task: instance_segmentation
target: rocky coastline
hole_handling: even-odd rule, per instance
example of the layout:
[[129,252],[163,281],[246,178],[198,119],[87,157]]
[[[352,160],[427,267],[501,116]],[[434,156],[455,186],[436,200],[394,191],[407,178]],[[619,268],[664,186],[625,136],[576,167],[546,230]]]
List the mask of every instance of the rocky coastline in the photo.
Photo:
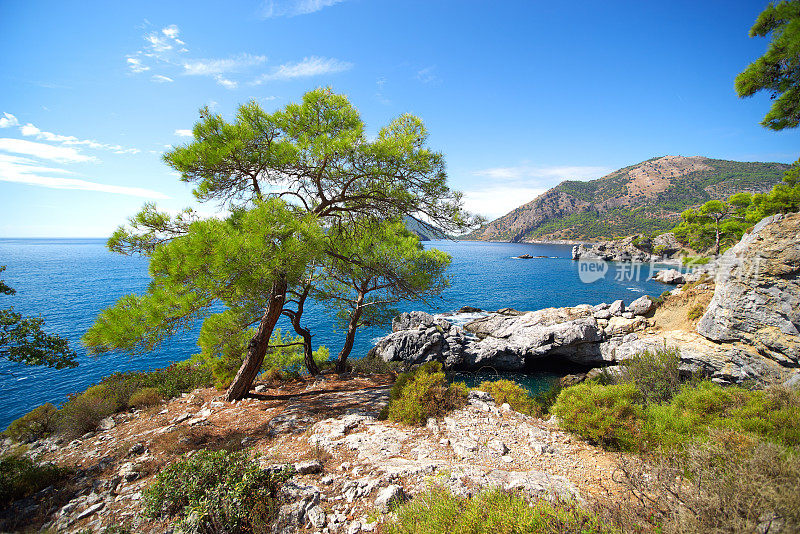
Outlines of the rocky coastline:
[[[404,313],[394,320],[391,333],[379,340],[369,356],[389,362],[399,361],[411,366],[435,360],[449,370],[474,371],[485,367],[505,371],[522,371],[535,362],[569,362],[585,366],[587,371],[617,365],[638,352],[665,347],[675,347],[680,353],[682,372],[708,377],[720,383],[768,382],[795,380],[800,362],[800,240],[800,215],[778,215],[764,219],[734,247],[711,265],[689,274],[674,270],[661,271],[656,279],[669,284],[688,284],[694,297],[705,297],[700,323],[677,328],[660,319],[656,300],[645,295],[626,305],[624,301],[522,312],[510,308],[486,313],[462,326],[453,325],[446,317],[435,317],[423,312]],[[620,249],[597,248],[603,259],[628,257],[630,261],[637,261],[627,246]],[[671,293],[679,297],[685,291],[681,285]],[[577,246],[580,257],[586,257],[584,250]]]

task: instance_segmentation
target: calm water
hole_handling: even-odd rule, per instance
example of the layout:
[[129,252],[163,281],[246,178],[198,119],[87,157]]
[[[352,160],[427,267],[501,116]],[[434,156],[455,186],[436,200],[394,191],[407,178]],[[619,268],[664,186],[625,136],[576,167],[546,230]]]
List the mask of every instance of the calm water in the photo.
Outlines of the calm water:
[[[125,294],[144,291],[149,280],[146,259],[121,256],[108,252],[102,239],[0,239],[0,265],[8,265],[1,277],[18,292],[14,296],[0,296],[0,308],[11,306],[25,315],[41,315],[46,321],[46,330],[66,337],[79,355],[77,368],[57,371],[45,368],[29,367],[0,360],[0,428],[31,409],[45,402],[62,403],[68,394],[79,391],[115,371],[138,370],[162,367],[171,362],[184,360],[198,351],[195,342],[199,327],[176,336],[150,354],[133,358],[119,353],[96,357],[88,356],[79,341],[98,313]],[[426,247],[436,247],[452,255],[453,259],[449,272],[451,286],[446,293],[427,304],[403,303],[401,310],[423,309],[433,313],[447,313],[466,305],[491,310],[508,307],[524,310],[610,301],[621,298],[628,302],[644,294],[659,295],[666,287],[647,279],[650,274],[646,265],[639,274],[613,270],[602,280],[589,284],[580,283],[576,262],[571,261],[571,246],[438,241],[426,243]],[[308,309],[306,321],[314,336],[314,345],[327,345],[333,355],[337,354],[344,334],[334,328],[333,322],[322,307],[313,306]],[[389,328],[371,328],[359,332],[352,357],[361,357],[370,349],[373,339],[388,332]],[[548,257],[525,260],[512,259],[521,254]],[[542,387],[533,380],[532,390]]]

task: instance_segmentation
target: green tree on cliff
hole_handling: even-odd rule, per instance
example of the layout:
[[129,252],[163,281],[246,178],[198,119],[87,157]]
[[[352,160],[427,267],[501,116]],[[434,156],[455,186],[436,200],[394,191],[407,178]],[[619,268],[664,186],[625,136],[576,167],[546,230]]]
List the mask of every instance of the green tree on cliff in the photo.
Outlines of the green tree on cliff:
[[344,345],[337,358],[336,369],[342,372],[353,346],[357,329],[362,326],[386,325],[397,312],[392,306],[403,300],[421,300],[440,293],[449,285],[444,273],[450,262],[450,256],[438,250],[424,250],[417,236],[408,231],[403,223],[398,221],[389,221],[376,224],[353,234],[337,231],[331,234],[331,243],[335,253],[329,254],[325,266],[325,274],[315,297],[334,310],[339,324],[346,332]]
[[[69,348],[67,340],[52,334],[48,334],[43,330],[44,320],[40,318],[25,317],[11,308],[0,309],[0,356],[12,361],[29,365],[42,365],[58,369],[74,367],[78,365],[75,361],[76,353]],[[0,279],[0,295],[13,295],[17,292]],[[4,272],[7,266],[0,266],[0,273]]]
[[[190,210],[171,217],[149,206],[130,220],[130,225],[117,231],[108,244],[112,250],[149,255],[154,280],[146,296],[127,296],[101,315],[83,339],[92,351],[146,349],[199,319],[209,317],[213,305],[222,302],[230,311],[225,320],[216,321],[225,336],[253,326],[255,333],[249,341],[242,365],[226,394],[230,401],[245,396],[264,360],[275,325],[284,311],[302,316],[293,296],[302,295],[321,259],[337,253],[329,236],[339,228],[355,236],[379,221],[421,214],[445,231],[460,232],[474,223],[462,210],[460,194],[448,189],[442,154],[427,148],[427,132],[420,118],[404,114],[380,130],[375,140],[367,140],[360,116],[345,97],[323,88],[305,94],[302,100],[270,115],[253,102],[241,106],[232,123],[204,108],[190,144],[168,151],[163,160],[181,174],[181,180],[194,184],[194,194],[200,201],[213,201],[234,211],[228,219],[200,221]],[[214,324],[203,324],[209,337]]]

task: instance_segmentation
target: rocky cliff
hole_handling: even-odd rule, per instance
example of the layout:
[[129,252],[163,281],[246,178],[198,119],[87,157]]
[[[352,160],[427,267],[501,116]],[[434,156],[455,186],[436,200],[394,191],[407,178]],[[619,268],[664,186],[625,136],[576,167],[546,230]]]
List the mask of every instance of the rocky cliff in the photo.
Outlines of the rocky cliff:
[[681,211],[709,200],[726,198],[736,191],[764,192],[780,181],[788,165],[777,163],[747,163],[713,159],[702,157],[664,156],[621,169],[596,180],[588,181],[565,181],[528,203],[493,221],[469,235],[466,239],[519,242],[541,240],[586,240],[609,239],[656,231],[665,232],[675,225]]
[[[393,325],[393,332],[377,343],[371,354],[386,361],[403,361],[412,365],[432,360],[441,361],[448,369],[475,370],[488,366],[498,370],[522,370],[535,362],[570,362],[588,367],[613,365],[641,351],[673,346],[680,351],[682,370],[687,373],[697,373],[725,383],[785,381],[793,376],[800,362],[800,214],[766,218],[715,264],[716,284],[710,284],[710,275],[700,280],[700,275],[668,281],[674,283],[691,282],[673,291],[674,297],[664,308],[655,309],[654,301],[645,296],[625,306],[621,299],[611,304],[589,305],[522,312],[507,309],[490,313],[461,327],[451,324],[446,318],[415,311],[398,317]],[[708,308],[698,325],[688,311]]]
[[708,339],[719,342],[741,341],[756,348],[759,353],[788,367],[800,367],[800,213],[786,216],[776,215],[763,220],[735,246],[725,253],[717,262],[716,291],[708,309],[698,325],[698,332]]

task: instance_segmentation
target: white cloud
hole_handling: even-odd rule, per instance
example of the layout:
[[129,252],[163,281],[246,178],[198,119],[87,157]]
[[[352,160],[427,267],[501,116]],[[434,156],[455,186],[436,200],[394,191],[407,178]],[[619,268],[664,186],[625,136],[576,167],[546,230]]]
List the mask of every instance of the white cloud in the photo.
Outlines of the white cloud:
[[183,63],[184,70],[184,74],[191,75],[198,75],[211,76],[234,72],[238,72],[247,68],[263,64],[267,61],[267,57],[262,55],[242,54],[230,58],[220,59],[202,59],[188,60]]
[[[194,135],[193,134],[192,130],[184,129],[177,129],[174,131],[174,135],[181,137],[191,137]],[[171,145],[167,145],[168,148],[171,148]]]
[[344,1],[345,0],[266,0],[261,11],[262,17],[267,18],[286,16],[290,17],[295,16],[309,14],[316,12]]
[[501,167],[490,168],[474,171],[473,175],[491,178],[496,180],[515,181],[520,181],[534,179],[556,179],[560,180],[593,179],[598,178],[613,171],[613,169],[597,166],[554,166],[536,167],[524,165],[523,166]]
[[532,200],[547,190],[543,188],[499,186],[477,190],[464,191],[464,207],[470,212],[482,215],[491,220],[501,216]]
[[162,29],[162,32],[167,38],[172,39],[177,41],[178,36],[180,31],[178,27],[173,24]]
[[152,81],[160,83],[170,83],[174,81],[172,78],[162,75],[157,74],[152,76]]
[[61,176],[46,176],[50,174],[75,174],[65,170],[42,166],[30,159],[0,153],[0,181],[19,183],[50,188],[94,191],[153,199],[168,199],[167,195],[159,192],[142,188],[113,185],[98,183],[76,178],[69,178]]
[[254,86],[270,80],[287,80],[297,78],[309,77],[340,72],[352,69],[353,63],[345,62],[332,58],[327,58],[312,56],[304,58],[302,61],[295,63],[288,63],[281,65],[274,69],[271,73],[262,75],[253,82]]
[[94,149],[111,151],[117,154],[137,154],[141,150],[134,148],[127,148],[120,145],[114,145],[103,143],[90,139],[83,140],[75,137],[62,135],[40,130],[40,129],[31,123],[27,123],[19,128],[22,135],[28,137],[34,136],[39,140],[60,143],[66,145],[76,145],[85,146]]
[[14,115],[4,112],[2,117],[0,117],[0,128],[4,128],[11,127],[20,125],[17,119]]
[[97,161],[96,158],[82,154],[75,148],[51,145],[18,139],[4,138],[0,138],[0,150],[17,154],[21,154],[47,160],[66,163],[71,163],[90,162]]
[[145,71],[150,70],[150,67],[143,64],[141,60],[135,57],[127,57],[127,61],[128,65],[132,72],[136,73],[140,73]]

